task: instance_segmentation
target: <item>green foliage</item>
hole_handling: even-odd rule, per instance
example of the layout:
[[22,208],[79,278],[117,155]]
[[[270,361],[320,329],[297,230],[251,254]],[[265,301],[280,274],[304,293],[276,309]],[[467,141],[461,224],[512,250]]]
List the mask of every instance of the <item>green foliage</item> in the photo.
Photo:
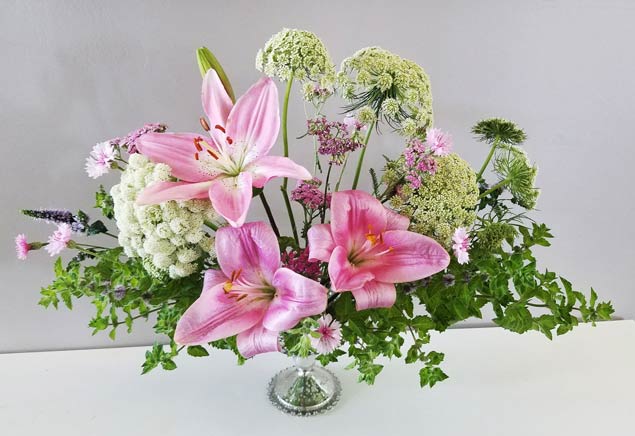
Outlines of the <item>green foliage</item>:
[[106,218],[110,219],[114,219],[114,203],[112,198],[110,194],[105,191],[103,185],[100,185],[99,189],[95,195],[95,206],[93,207],[100,209],[102,213]]
[[477,140],[491,144],[498,142],[510,145],[516,145],[522,143],[526,140],[526,133],[514,123],[510,121],[500,118],[490,118],[478,122],[472,129],[472,133],[476,135]]

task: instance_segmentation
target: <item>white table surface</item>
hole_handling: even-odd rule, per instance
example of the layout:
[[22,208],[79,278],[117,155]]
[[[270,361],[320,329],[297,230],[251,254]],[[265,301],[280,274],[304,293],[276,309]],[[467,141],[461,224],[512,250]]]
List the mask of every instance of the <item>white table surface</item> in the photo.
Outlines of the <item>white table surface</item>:
[[259,356],[240,367],[235,366],[232,353],[217,350],[207,359],[184,356],[177,361],[179,368],[172,372],[156,371],[144,376],[139,375],[145,347],[0,355],[0,434],[8,436],[29,435],[63,436],[178,435],[386,435],[412,434],[417,435],[635,435],[635,321],[602,322],[595,328],[585,325],[551,342],[539,334],[518,335],[496,328],[455,329],[433,337],[433,349],[447,353],[444,369],[451,377],[431,389],[421,390],[418,386],[417,367],[396,360],[388,364],[373,387],[356,383],[356,372],[342,369],[344,364],[332,367],[343,383],[343,394],[339,405],[326,415],[304,418],[286,416],[269,405],[265,395],[265,387],[270,377],[289,362],[284,356],[273,354]]

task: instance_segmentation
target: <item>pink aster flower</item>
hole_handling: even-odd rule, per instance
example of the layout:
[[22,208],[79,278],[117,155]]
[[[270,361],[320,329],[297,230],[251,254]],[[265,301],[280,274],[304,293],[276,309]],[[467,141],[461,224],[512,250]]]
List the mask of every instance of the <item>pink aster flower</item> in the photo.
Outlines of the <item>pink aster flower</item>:
[[425,144],[432,151],[434,155],[439,156],[446,156],[451,152],[452,148],[452,141],[451,136],[447,133],[443,132],[439,129],[435,128],[432,128],[427,130]]
[[469,250],[471,242],[467,231],[464,227],[460,227],[455,230],[452,239],[454,243],[452,248],[457,259],[460,264],[464,264],[469,262]]
[[278,241],[271,227],[262,222],[251,222],[238,228],[222,227],[216,232],[216,251],[220,270],[206,270],[202,293],[178,321],[174,337],[177,343],[187,345],[203,344],[236,335],[237,348],[244,357],[251,357],[256,354],[280,350],[278,339],[279,332],[293,328],[301,319],[322,313],[327,307],[327,289],[319,283],[281,266],[280,251]]
[[330,314],[325,314],[318,319],[319,328],[315,332],[320,336],[310,338],[313,349],[314,347],[319,354],[327,354],[332,352],[340,345],[342,337],[340,329],[341,327],[340,323],[336,320],[334,320]]
[[233,104],[216,72],[210,68],[203,81],[202,94],[202,104],[209,121],[208,126],[215,126],[209,130],[210,137],[206,140],[196,133],[149,133],[141,136],[137,142],[138,151],[155,162],[164,163],[171,167],[173,175],[181,181],[155,183],[144,190],[137,199],[138,204],[156,204],[171,200],[183,200],[209,198],[214,209],[234,227],[239,227],[244,223],[252,198],[253,188],[262,188],[272,177],[286,177],[303,180],[312,179],[309,171],[288,158],[268,155],[277,138],[280,125],[277,87],[270,78],[262,78]]
[[48,245],[46,245],[45,249],[51,256],[55,256],[61,252],[67,247],[71,237],[72,230],[70,225],[66,223],[61,223],[63,224],[59,224],[57,229],[48,239]]
[[21,260],[26,260],[27,254],[31,249],[31,245],[27,241],[27,237],[23,234],[18,234],[15,239],[15,245],[17,258]]
[[110,141],[106,141],[96,144],[93,148],[89,156],[86,160],[85,168],[87,173],[91,178],[95,179],[109,172],[110,167],[116,156],[115,150]]
[[334,292],[353,292],[357,310],[379,307],[391,307],[396,299],[395,283],[411,282],[422,279],[445,269],[450,262],[449,255],[441,245],[431,238],[408,230],[409,219],[384,207],[380,201],[364,191],[352,190],[333,193],[331,204],[331,224],[317,224],[312,226],[308,233],[310,260],[316,259],[328,263],[328,270]]

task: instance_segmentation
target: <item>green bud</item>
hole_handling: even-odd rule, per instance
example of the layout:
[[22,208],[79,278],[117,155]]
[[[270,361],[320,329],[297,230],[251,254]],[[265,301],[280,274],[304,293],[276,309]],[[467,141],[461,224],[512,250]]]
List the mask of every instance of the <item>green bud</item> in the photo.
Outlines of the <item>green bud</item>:
[[235,96],[230,82],[225,72],[220,63],[210,50],[205,47],[201,47],[196,51],[199,69],[202,77],[204,77],[209,69],[214,69],[218,75],[227,93],[233,102],[235,102]]

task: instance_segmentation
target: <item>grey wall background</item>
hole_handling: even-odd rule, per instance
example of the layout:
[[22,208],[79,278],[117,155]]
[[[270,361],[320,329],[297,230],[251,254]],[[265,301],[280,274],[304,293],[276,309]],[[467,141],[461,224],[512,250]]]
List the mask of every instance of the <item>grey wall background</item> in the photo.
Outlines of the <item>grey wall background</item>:
[[[539,184],[544,190],[535,217],[548,223],[557,237],[552,248],[538,253],[543,265],[561,273],[583,289],[593,286],[605,297],[612,299],[620,317],[635,318],[635,291],[632,280],[635,257],[635,209],[632,191],[635,156],[633,145],[635,3],[627,1],[371,1],[321,2],[296,0],[262,3],[243,1],[16,1],[2,1],[0,8],[0,47],[3,66],[0,70],[2,170],[0,174],[2,243],[0,250],[0,352],[150,343],[153,339],[149,326],[137,325],[136,332],[113,343],[104,335],[92,337],[86,323],[93,313],[90,304],[79,305],[74,312],[45,310],[37,306],[39,288],[52,278],[50,259],[41,251],[25,262],[15,260],[12,238],[23,231],[33,239],[45,239],[53,227],[24,220],[16,211],[25,207],[90,208],[97,183],[114,184],[114,176],[94,182],[84,174],[83,163],[93,143],[123,134],[145,122],[164,121],[174,130],[198,129],[200,80],[193,53],[199,45],[208,45],[222,62],[240,94],[260,76],[253,66],[255,53],[273,33],[284,27],[306,28],[322,37],[336,63],[363,46],[379,45],[422,64],[432,79],[436,125],[453,133],[456,150],[477,167],[487,151],[472,140],[468,130],[480,117],[503,116],[516,121],[529,132],[528,153],[540,166]],[[381,153],[396,155],[402,145],[395,137],[372,139],[367,164],[381,165]],[[291,115],[291,132],[301,133],[304,111],[296,98]],[[292,148],[292,156],[308,164],[311,154],[306,146]],[[256,206],[251,217],[258,218],[261,210]]]

